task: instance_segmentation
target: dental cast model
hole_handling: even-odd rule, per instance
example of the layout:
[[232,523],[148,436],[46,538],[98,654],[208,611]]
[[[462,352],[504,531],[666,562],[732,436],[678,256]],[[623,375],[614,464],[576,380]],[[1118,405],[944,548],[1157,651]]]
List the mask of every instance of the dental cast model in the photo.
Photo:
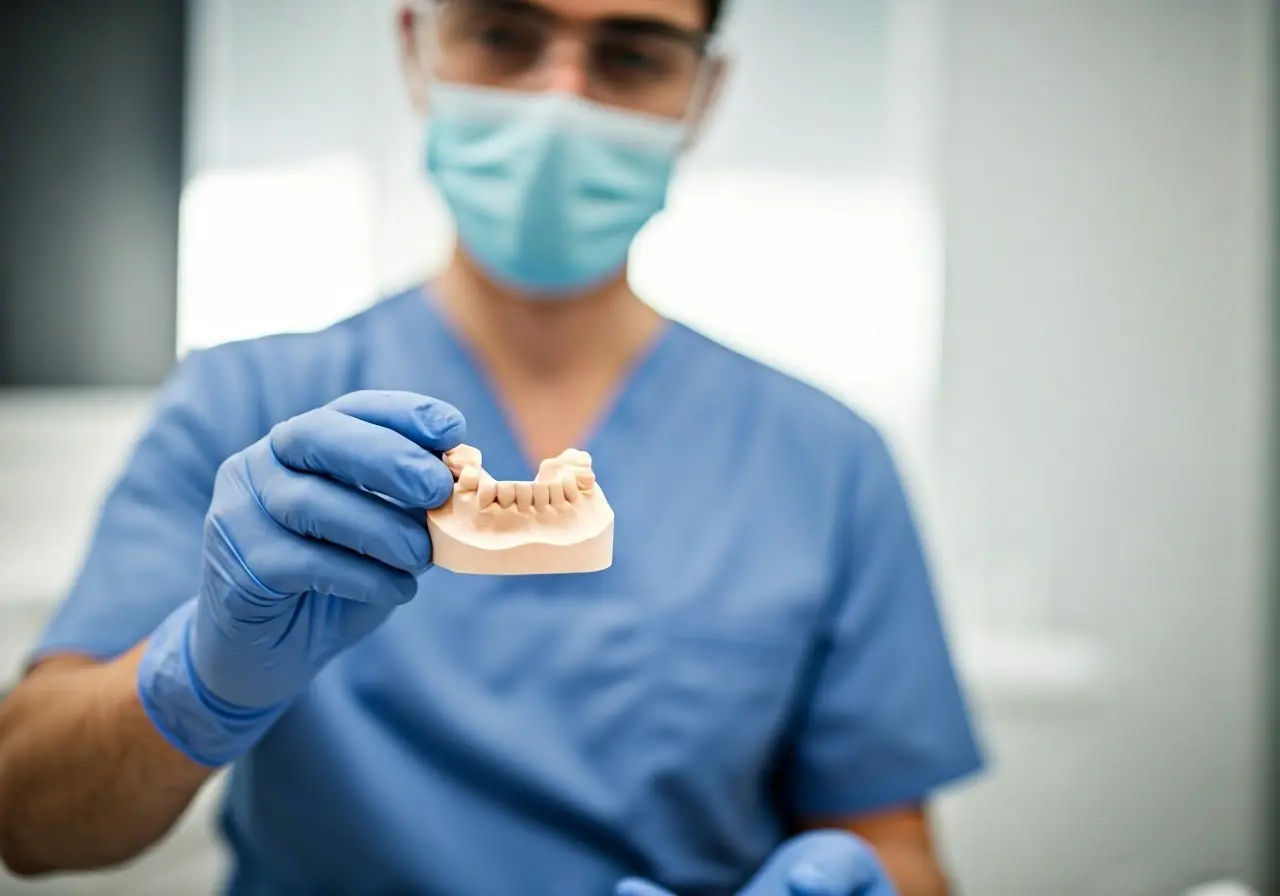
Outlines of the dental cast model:
[[483,470],[481,452],[465,444],[442,456],[455,478],[453,495],[445,505],[427,513],[428,530],[433,543],[433,565],[462,574],[517,575],[594,572],[608,568],[612,564],[614,515],[595,479],[588,453],[572,449],[542,462],[534,482],[497,482]]

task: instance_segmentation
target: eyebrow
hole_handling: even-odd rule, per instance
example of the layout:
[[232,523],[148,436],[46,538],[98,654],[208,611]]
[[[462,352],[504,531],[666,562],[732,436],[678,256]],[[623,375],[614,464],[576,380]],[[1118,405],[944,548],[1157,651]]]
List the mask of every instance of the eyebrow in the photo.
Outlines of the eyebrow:
[[[617,16],[599,20],[595,25],[602,30],[617,34],[658,37],[677,40],[703,49],[709,41],[709,36],[702,29],[689,29],[660,18],[633,16]],[[555,24],[560,19],[557,15],[544,7],[530,0],[463,0],[466,4],[481,8],[521,15],[536,19],[548,24]]]
[[702,48],[708,43],[708,35],[701,30],[685,28],[660,19],[631,17],[603,19],[600,23],[602,29],[617,33],[640,36],[659,37],[681,41]]

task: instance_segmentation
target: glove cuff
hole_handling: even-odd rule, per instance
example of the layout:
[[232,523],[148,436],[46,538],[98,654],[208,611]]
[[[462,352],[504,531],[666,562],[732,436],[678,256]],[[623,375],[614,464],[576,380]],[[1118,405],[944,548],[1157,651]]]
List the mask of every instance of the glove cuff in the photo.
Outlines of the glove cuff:
[[137,680],[138,694],[145,713],[161,734],[170,744],[196,763],[214,768],[229,764],[247,753],[286,710],[288,702],[269,707],[249,709],[228,704],[207,690],[196,673],[190,658],[189,640],[198,600],[193,598],[179,607],[159,625],[150,637],[141,661]]

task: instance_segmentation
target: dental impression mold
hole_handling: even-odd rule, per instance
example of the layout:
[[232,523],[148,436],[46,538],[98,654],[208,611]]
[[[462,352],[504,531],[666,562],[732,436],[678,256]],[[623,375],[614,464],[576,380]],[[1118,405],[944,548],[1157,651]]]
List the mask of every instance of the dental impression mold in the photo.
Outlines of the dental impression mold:
[[595,478],[589,454],[573,449],[543,461],[533,482],[498,482],[483,470],[481,451],[463,444],[442,457],[456,479],[451,499],[441,507],[427,513],[427,527],[433,543],[433,565],[461,574],[520,575],[597,572],[612,564],[614,514]]

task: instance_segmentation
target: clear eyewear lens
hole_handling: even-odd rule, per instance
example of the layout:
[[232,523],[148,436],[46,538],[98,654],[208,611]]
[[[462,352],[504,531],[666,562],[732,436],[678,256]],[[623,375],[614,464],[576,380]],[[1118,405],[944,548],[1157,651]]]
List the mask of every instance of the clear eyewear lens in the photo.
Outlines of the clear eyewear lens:
[[428,6],[425,38],[435,77],[452,82],[509,89],[537,89],[539,80],[549,69],[560,46],[572,45],[577,63],[585,68],[587,97],[607,105],[672,118],[682,117],[690,106],[705,60],[701,45],[669,35],[604,27],[573,33],[527,9],[477,0],[441,0]]

